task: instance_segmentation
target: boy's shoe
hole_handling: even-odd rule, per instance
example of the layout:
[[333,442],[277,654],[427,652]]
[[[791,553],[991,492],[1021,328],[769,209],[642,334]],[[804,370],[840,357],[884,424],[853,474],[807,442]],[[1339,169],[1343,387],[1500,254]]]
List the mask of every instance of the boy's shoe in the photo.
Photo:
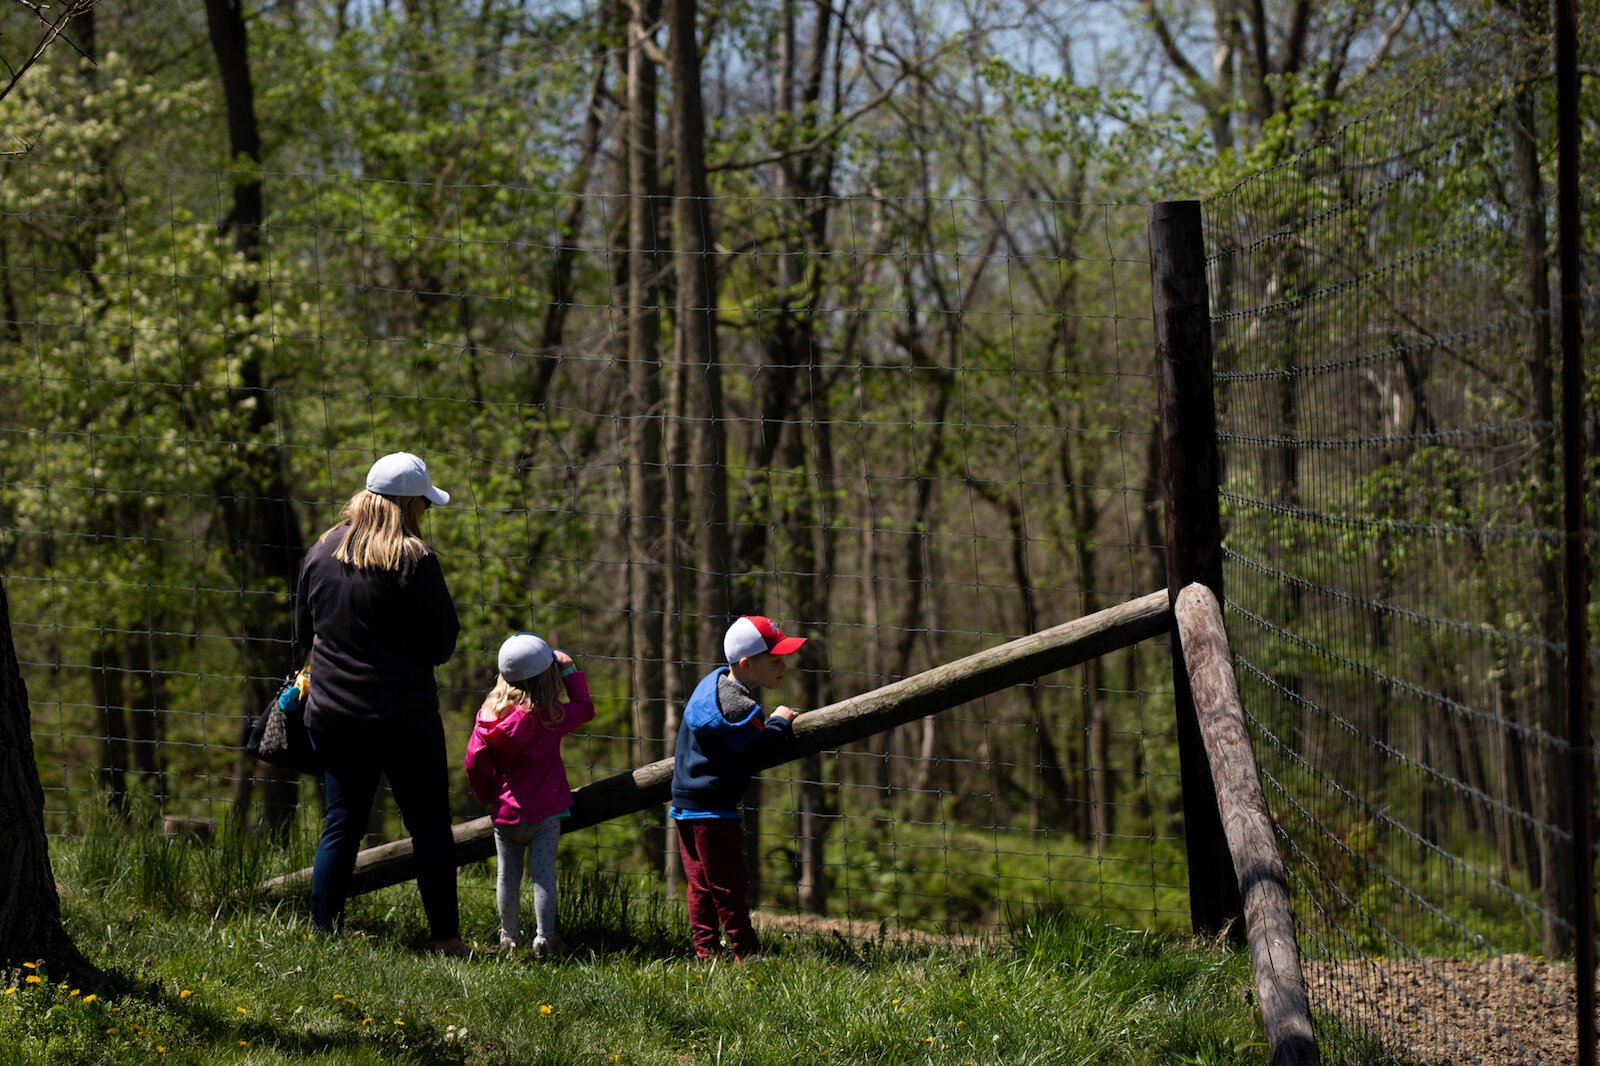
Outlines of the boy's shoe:
[[565,946],[558,936],[548,937],[536,936],[530,946],[531,955],[542,958],[553,957],[564,952]]

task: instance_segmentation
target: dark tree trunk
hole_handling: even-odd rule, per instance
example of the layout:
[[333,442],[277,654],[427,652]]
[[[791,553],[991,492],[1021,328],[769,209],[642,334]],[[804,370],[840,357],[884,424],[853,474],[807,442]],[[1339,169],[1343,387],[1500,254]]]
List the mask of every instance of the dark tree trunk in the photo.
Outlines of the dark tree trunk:
[[[1523,214],[1523,268],[1529,325],[1529,370],[1531,414],[1537,426],[1556,424],[1556,371],[1550,279],[1550,249],[1535,122],[1536,110],[1531,88],[1520,85],[1512,104],[1511,132],[1520,188],[1528,209]],[[1569,844],[1560,836],[1570,834],[1569,771],[1566,755],[1551,745],[1529,745],[1532,809],[1539,822],[1559,830],[1538,835],[1539,878],[1544,906],[1543,946],[1547,956],[1557,957],[1571,952],[1572,930],[1564,923],[1574,911],[1573,858]],[[1538,665],[1535,697],[1528,701],[1533,726],[1543,733],[1557,738],[1566,735],[1565,664],[1562,648],[1564,597],[1561,559],[1554,549],[1543,554],[1536,569],[1541,609],[1539,634],[1547,641]],[[1533,443],[1533,468],[1530,472],[1532,523],[1537,529],[1559,525],[1560,485],[1555,433],[1542,433]],[[1530,15],[1530,23],[1540,23],[1543,14]]]
[[[664,622],[666,585],[663,565],[669,536],[661,465],[664,443],[664,417],[660,349],[660,271],[657,217],[661,204],[657,120],[658,70],[646,47],[660,12],[660,0],[643,0],[629,8],[627,161],[629,189],[628,292],[628,379],[630,402],[628,489],[629,614],[636,763],[642,765],[664,758],[673,739],[666,731],[665,644]],[[650,865],[660,872],[666,861],[667,837],[661,811],[654,811],[644,844]]]
[[101,972],[80,953],[62,926],[60,902],[51,867],[43,815],[44,799],[33,748],[28,698],[16,655],[4,585],[0,581],[0,963],[10,965],[43,960],[51,978],[72,974],[83,980],[101,980]]
[[101,746],[99,764],[96,769],[95,780],[106,806],[120,817],[127,817],[130,803],[127,787],[128,761],[127,727],[122,684],[122,669],[115,639],[104,638],[91,654],[90,679],[97,711],[97,730]]
[[[670,0],[669,8],[669,59],[672,82],[671,136],[674,160],[675,270],[677,317],[686,412],[691,425],[689,502],[695,549],[695,644],[690,657],[693,662],[719,658],[720,641],[728,624],[731,603],[726,458],[726,431],[716,323],[718,287],[705,142],[705,122],[695,0]],[[746,802],[746,837],[752,848],[759,837],[759,795],[753,787]],[[749,898],[753,906],[760,899],[760,867],[750,862]]]
[[[248,439],[237,442],[236,459],[221,475],[217,489],[224,527],[240,558],[239,572],[248,590],[292,592],[304,550],[303,536],[289,497],[283,452],[275,446],[279,432],[274,390],[258,355],[247,347],[229,402],[245,411]],[[258,264],[264,208],[258,168],[261,156],[242,0],[205,0],[207,22],[224,91],[231,160],[248,159],[252,169],[234,177],[232,211],[225,224],[237,254],[248,264]],[[240,730],[241,748],[253,718],[271,696],[295,640],[289,609],[271,605],[272,597],[254,597],[262,606],[245,619],[245,640],[253,652]],[[262,822],[268,831],[281,836],[292,822],[299,799],[296,773],[279,767],[267,767]],[[254,322],[260,295],[252,271],[246,271],[233,287],[233,301],[246,321]],[[234,816],[243,823],[250,804],[254,768],[244,756],[234,803]],[[231,349],[237,349],[241,338],[228,334],[223,341]]]
[[675,184],[677,327],[682,335],[687,414],[692,424],[690,501],[697,554],[696,606],[698,619],[696,656],[714,656],[729,621],[729,550],[726,468],[726,431],[716,324],[718,286],[705,143],[705,125],[695,0],[674,0],[670,5],[669,56],[673,81],[672,136]]

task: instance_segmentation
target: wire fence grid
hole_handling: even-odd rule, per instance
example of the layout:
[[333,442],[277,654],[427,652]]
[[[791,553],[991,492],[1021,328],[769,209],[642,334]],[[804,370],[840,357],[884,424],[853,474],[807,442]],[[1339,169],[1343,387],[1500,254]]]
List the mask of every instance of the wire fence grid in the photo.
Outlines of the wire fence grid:
[[[1216,358],[1228,628],[1270,807],[1278,824],[1326,1060],[1477,1063],[1576,1061],[1572,907],[1581,864],[1571,832],[1563,606],[1559,366],[1552,295],[1555,242],[1587,237],[1553,228],[1554,188],[1545,189],[1537,160],[1554,160],[1547,90],[1489,66],[1472,72],[1478,92],[1445,99],[1418,90],[1205,205]],[[1587,437],[1594,439],[1594,344],[1588,344]],[[1591,282],[1582,300],[1589,316],[1600,296]]]
[[[241,255],[228,226],[236,174],[207,169],[97,169],[7,160],[0,186],[0,549],[53,834],[77,834],[97,809],[184,826],[234,819],[312,835],[321,815],[315,786],[240,758],[241,730],[293,662],[289,593],[303,548],[333,523],[374,457],[395,449],[419,452],[453,500],[426,520],[464,623],[457,653],[438,673],[452,760],[458,762],[504,635],[532,628],[566,648],[587,670],[599,717],[563,749],[574,787],[670,754],[669,713],[719,649],[695,646],[698,528],[687,513],[697,486],[716,483],[729,501],[732,603],[812,638],[778,699],[801,707],[821,705],[1160,587],[1145,210],[1140,205],[842,197],[824,202],[726,198],[708,205],[724,230],[754,235],[715,257],[726,462],[707,464],[693,448],[708,423],[694,414],[706,371],[683,354],[665,251],[658,304],[628,304],[627,198],[272,172],[260,176],[268,212],[253,255]],[[1166,650],[1152,644],[768,774],[754,795],[760,897],[768,907],[893,927],[981,929],[1036,903],[1087,908],[1135,925],[1183,926],[1185,880]],[[655,894],[666,876],[660,811],[569,837],[562,860],[626,873]],[[794,297],[781,225],[823,211],[826,246],[807,251],[809,294]],[[652,330],[658,357],[634,367],[629,330]],[[480,815],[455,765],[453,805],[458,821]],[[629,536],[644,523],[665,532],[644,551]],[[657,485],[653,506],[630,497],[630,479]],[[381,811],[373,839],[404,832]],[[639,621],[661,634],[641,649]]]

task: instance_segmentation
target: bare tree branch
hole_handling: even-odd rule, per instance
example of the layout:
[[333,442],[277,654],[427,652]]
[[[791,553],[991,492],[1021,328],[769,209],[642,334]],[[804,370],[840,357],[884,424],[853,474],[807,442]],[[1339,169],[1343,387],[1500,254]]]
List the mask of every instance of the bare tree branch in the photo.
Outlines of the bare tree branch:
[[[708,167],[709,172],[751,169],[760,166],[814,153],[863,115],[883,104],[901,84],[914,73],[918,64],[908,64],[902,66],[888,85],[852,111],[840,115],[808,142],[749,159],[731,160]],[[924,62],[928,62],[949,51],[949,47]]]
[[71,20],[86,13],[97,4],[99,0],[64,0],[53,15],[47,14],[50,6],[30,0],[13,0],[14,3],[30,11],[39,25],[39,38],[20,66],[14,66],[9,59],[0,54],[0,63],[4,64],[9,79],[0,88],[0,100],[4,99],[33,65],[62,33]]

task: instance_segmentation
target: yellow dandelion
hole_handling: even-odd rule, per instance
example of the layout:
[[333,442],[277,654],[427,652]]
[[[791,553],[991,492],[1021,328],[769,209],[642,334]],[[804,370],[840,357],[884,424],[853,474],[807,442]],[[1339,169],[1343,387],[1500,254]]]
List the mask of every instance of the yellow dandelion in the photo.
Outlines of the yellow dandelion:
[[936,1042],[934,1037],[930,1036],[923,1037],[921,1041],[927,1044],[931,1044]]
[[895,998],[891,1000],[891,1004],[897,1006],[901,1003],[901,998]]
[[132,1026],[133,1029],[136,1035],[143,1035],[144,1031],[142,1026],[136,1024]]
[[550,1004],[541,1004],[539,1008],[540,1014],[547,1017],[553,1015],[553,1006]]
[[24,981],[28,984],[40,984],[44,979],[37,975],[28,975]]
[[82,998],[85,1004],[93,1002],[97,1000],[97,994],[91,993]]
[[62,990],[66,990],[69,988],[69,984],[63,981],[58,987]]
[[238,1040],[238,1046],[242,1048],[250,1046],[248,1040]]
[[69,992],[71,997],[78,997],[81,993],[81,989],[73,989]]
[[16,987],[10,987],[4,990],[4,995],[14,995],[16,991]]
[[179,991],[179,999],[185,999],[189,998],[193,995],[193,991],[189,989],[184,989]]
[[110,1027],[105,1030],[107,1035],[116,1034],[118,1031],[117,1027]]
[[403,1026],[406,1024],[400,1019],[395,1019],[393,1024],[396,1026]]
[[155,1045],[153,1050],[158,1054],[164,1054],[166,1050],[164,1046],[160,1045]]
[[336,1001],[343,1000],[346,998],[344,994],[338,993],[332,995],[332,999]]
[[238,1013],[242,1015],[248,1014],[248,1010],[241,1006],[236,1005],[235,1010]]
[[29,969],[37,969],[36,963],[32,962],[24,962],[22,967]]
[[366,1026],[372,1024],[374,1020],[372,1017],[367,1017],[362,1020],[361,1025]]

